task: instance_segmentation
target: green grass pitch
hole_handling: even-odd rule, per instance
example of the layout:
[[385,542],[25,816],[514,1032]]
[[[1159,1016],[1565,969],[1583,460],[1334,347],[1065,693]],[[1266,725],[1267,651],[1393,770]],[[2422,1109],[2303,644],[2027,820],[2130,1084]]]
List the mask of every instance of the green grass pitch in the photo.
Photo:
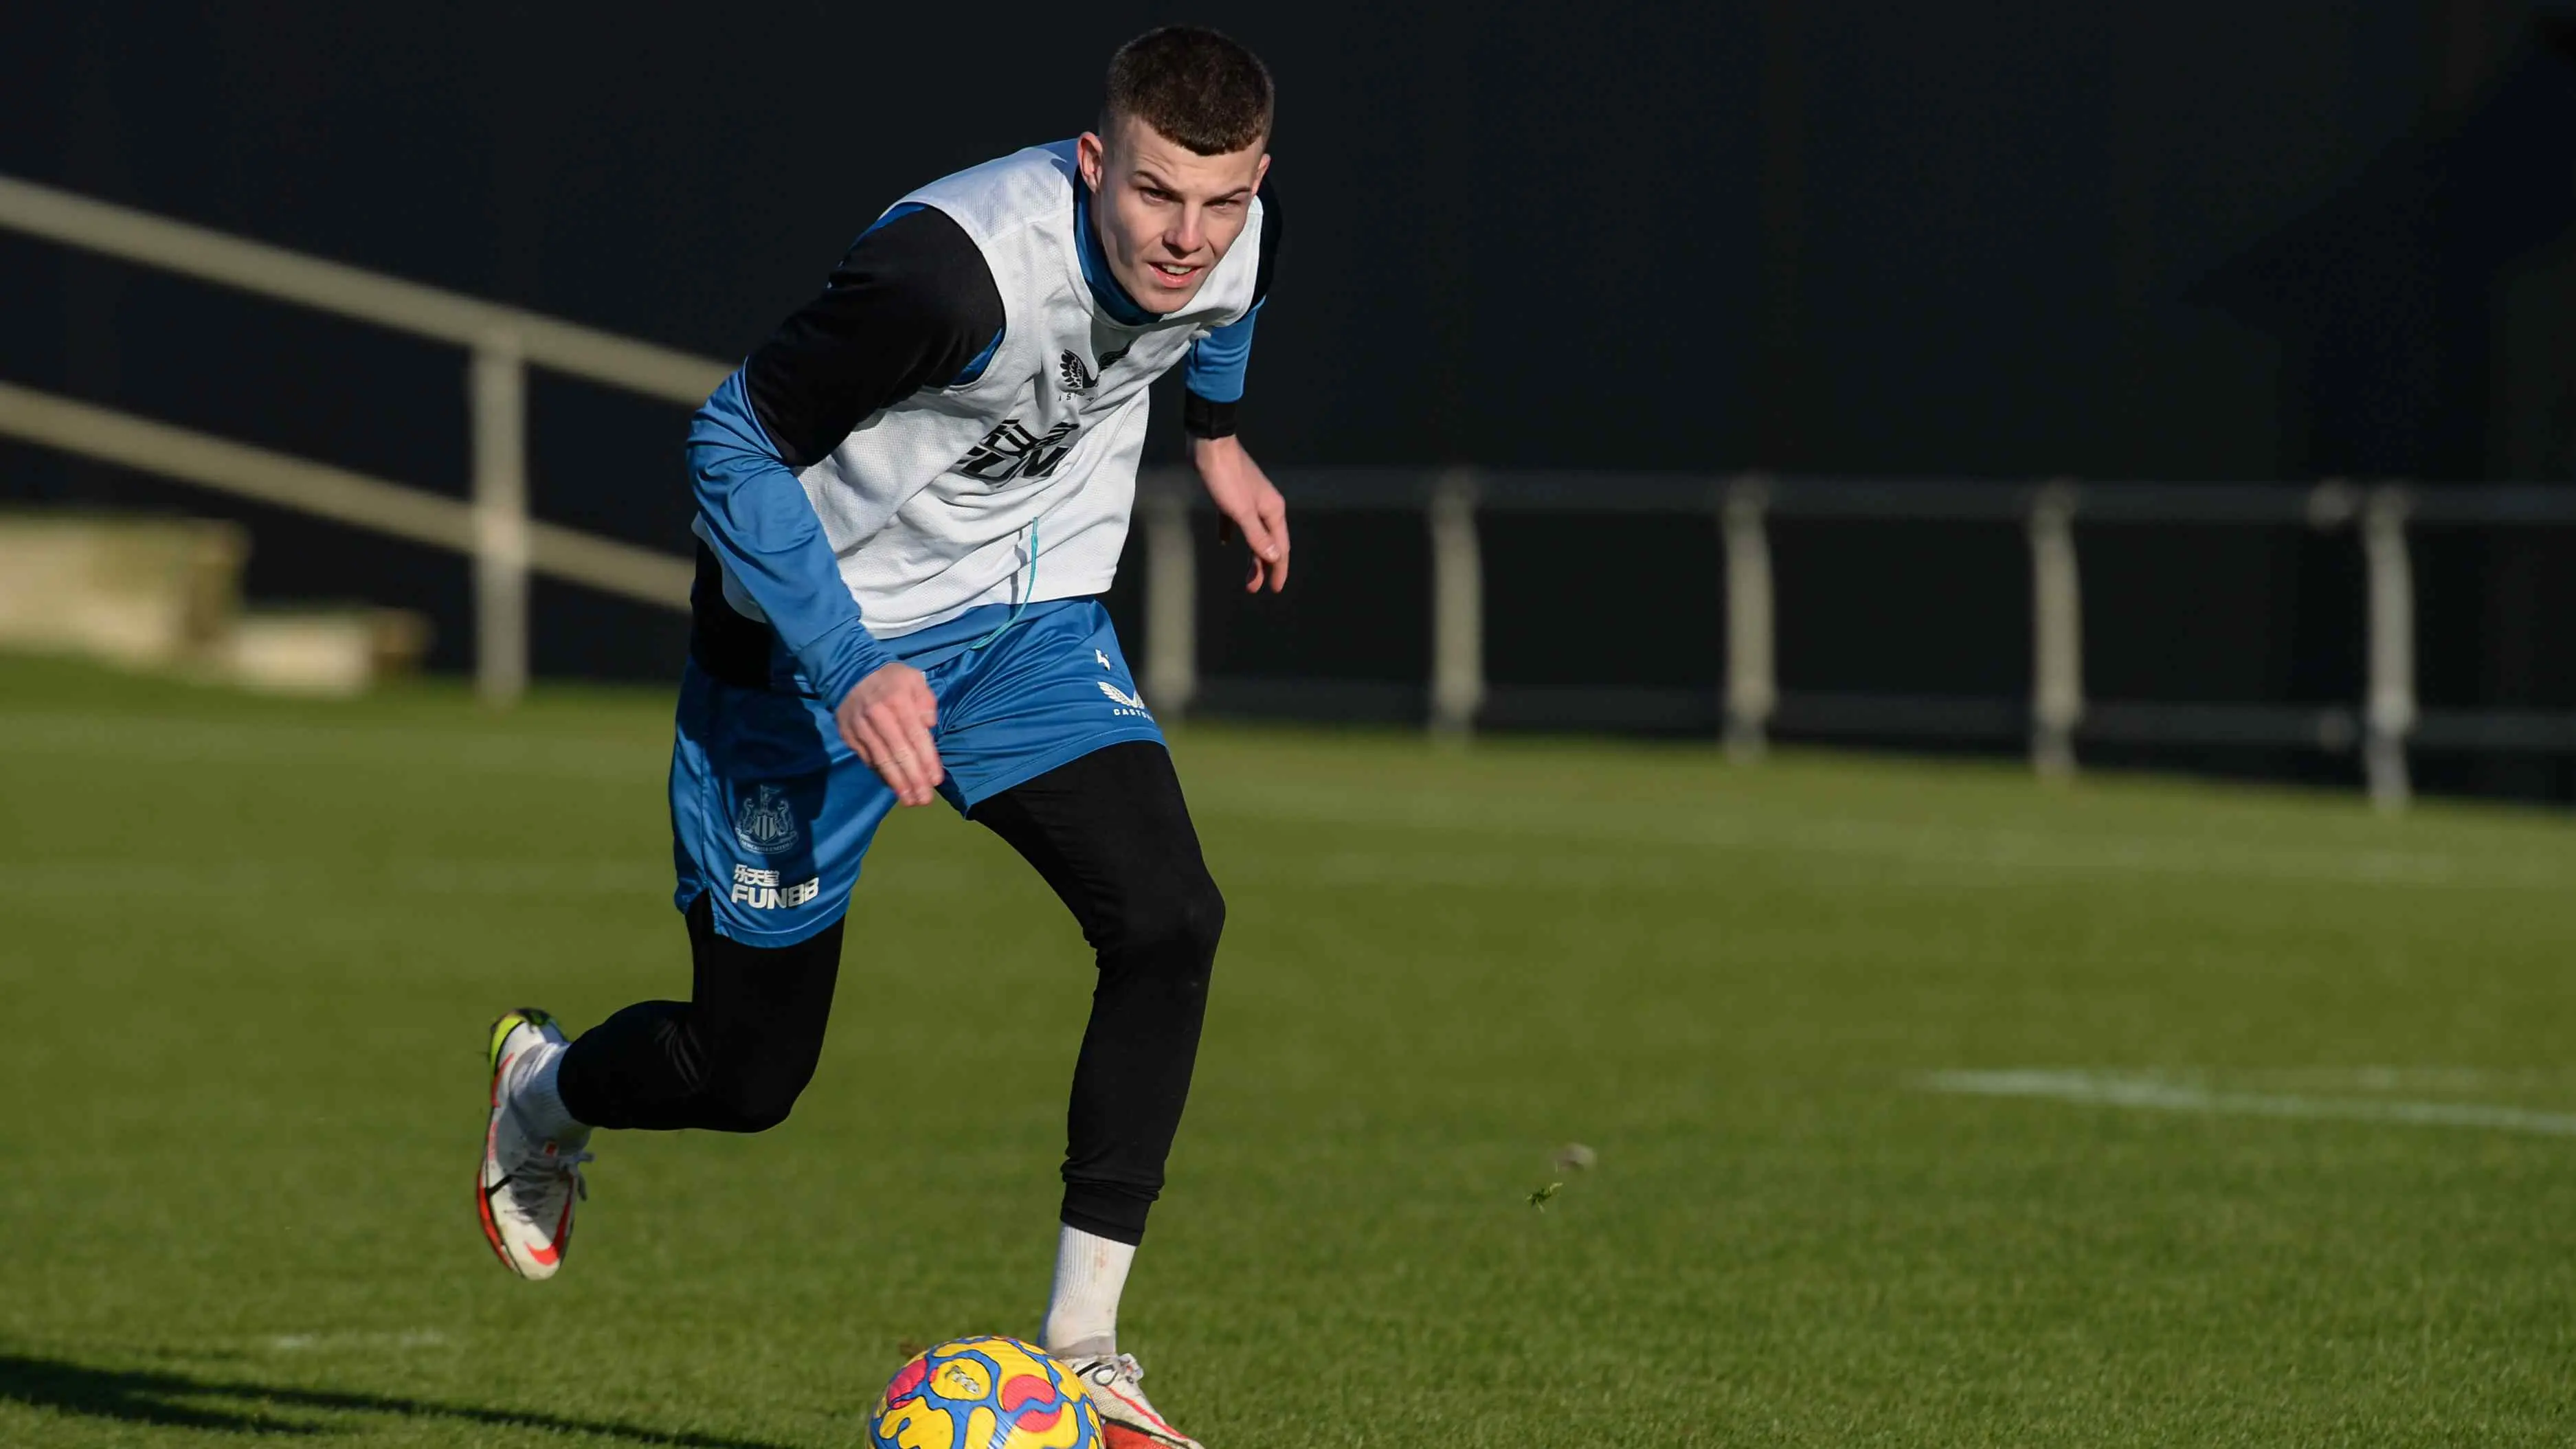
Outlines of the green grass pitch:
[[[1796,756],[1735,768],[1707,749],[1532,741],[1445,750],[1409,737],[1196,728],[1175,746],[1231,916],[1189,1120],[1121,1324],[1163,1406],[1215,1446],[2567,1444],[2576,1418],[2576,827],[2560,817],[2435,805],[2389,820],[2348,799],[2098,777],[2053,790],[2012,769]],[[768,1136],[604,1135],[575,1256],[553,1284],[520,1284],[488,1258],[468,1198],[488,1018],[525,1000],[584,1025],[633,998],[686,992],[682,932],[668,902],[665,697],[555,691],[506,716],[430,687],[348,705],[289,704],[17,661],[0,678],[0,1444],[851,1444],[903,1341],[1032,1328],[1048,1275],[1063,1099],[1091,970],[1070,918],[1000,843],[938,805],[892,821],[861,884],[828,1056],[792,1122]],[[1570,1140],[1598,1150],[1589,1173],[1551,1164]]]

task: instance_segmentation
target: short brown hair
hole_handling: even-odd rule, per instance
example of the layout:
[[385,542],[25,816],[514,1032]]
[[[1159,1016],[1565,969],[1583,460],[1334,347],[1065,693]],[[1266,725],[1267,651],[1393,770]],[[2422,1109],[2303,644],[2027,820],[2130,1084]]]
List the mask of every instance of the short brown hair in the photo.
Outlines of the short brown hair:
[[1220,155],[1242,150],[1269,135],[1276,101],[1271,76],[1262,62],[1245,47],[1212,29],[1176,25],[1150,31],[1123,45],[1111,59],[1100,131],[1106,137],[1123,116],[1139,117],[1160,135],[1200,155]]

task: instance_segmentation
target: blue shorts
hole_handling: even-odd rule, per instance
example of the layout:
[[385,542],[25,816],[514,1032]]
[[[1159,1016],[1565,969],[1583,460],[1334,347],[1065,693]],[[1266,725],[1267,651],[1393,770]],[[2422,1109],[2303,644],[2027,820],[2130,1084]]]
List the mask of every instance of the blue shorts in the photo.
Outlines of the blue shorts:
[[[683,676],[670,781],[678,905],[685,913],[702,894],[710,898],[715,929],[726,937],[764,948],[794,944],[823,930],[844,914],[872,835],[896,801],[893,791],[842,742],[829,707],[793,690],[747,688],[713,679],[692,660]],[[983,800],[1114,742],[1164,738],[1143,704],[1105,609],[1094,598],[1037,603],[983,647],[967,647],[1009,616],[1008,606],[994,605],[918,635],[888,641],[899,657],[923,669],[939,707],[934,739],[947,775],[939,791],[963,814]]]

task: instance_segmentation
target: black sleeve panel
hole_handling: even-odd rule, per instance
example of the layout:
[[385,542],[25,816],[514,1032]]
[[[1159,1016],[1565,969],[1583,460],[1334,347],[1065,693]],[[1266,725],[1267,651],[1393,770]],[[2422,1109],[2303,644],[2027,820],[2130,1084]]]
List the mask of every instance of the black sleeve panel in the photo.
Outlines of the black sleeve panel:
[[1275,187],[1266,180],[1258,191],[1264,213],[1254,299],[1256,305],[1267,298],[1271,287],[1276,261],[1285,243],[1287,224]]
[[745,387],[753,410],[790,467],[805,467],[827,454],[865,417],[924,388],[948,385],[994,342],[1006,322],[1002,299],[983,255],[953,219],[933,208],[901,215],[862,236],[831,274],[825,292],[784,321],[745,363]]
[[1232,436],[1237,432],[1239,402],[1214,402],[1192,391],[1184,390],[1183,421],[1185,435],[1194,438],[1218,438]]

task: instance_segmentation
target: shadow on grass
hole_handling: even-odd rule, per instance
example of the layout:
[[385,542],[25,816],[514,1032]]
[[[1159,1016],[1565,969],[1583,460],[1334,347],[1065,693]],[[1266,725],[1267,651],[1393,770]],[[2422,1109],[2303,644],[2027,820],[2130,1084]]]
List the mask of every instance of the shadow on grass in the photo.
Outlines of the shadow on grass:
[[298,1409],[381,1414],[482,1426],[584,1434],[639,1444],[676,1446],[680,1449],[780,1449],[766,1442],[580,1419],[544,1413],[472,1407],[397,1396],[293,1388],[237,1379],[210,1379],[172,1371],[105,1369],[58,1360],[0,1354],[0,1403],[18,1403],[77,1416],[128,1423],[263,1436],[294,1437],[332,1432],[332,1427],[276,1417],[276,1409]]

